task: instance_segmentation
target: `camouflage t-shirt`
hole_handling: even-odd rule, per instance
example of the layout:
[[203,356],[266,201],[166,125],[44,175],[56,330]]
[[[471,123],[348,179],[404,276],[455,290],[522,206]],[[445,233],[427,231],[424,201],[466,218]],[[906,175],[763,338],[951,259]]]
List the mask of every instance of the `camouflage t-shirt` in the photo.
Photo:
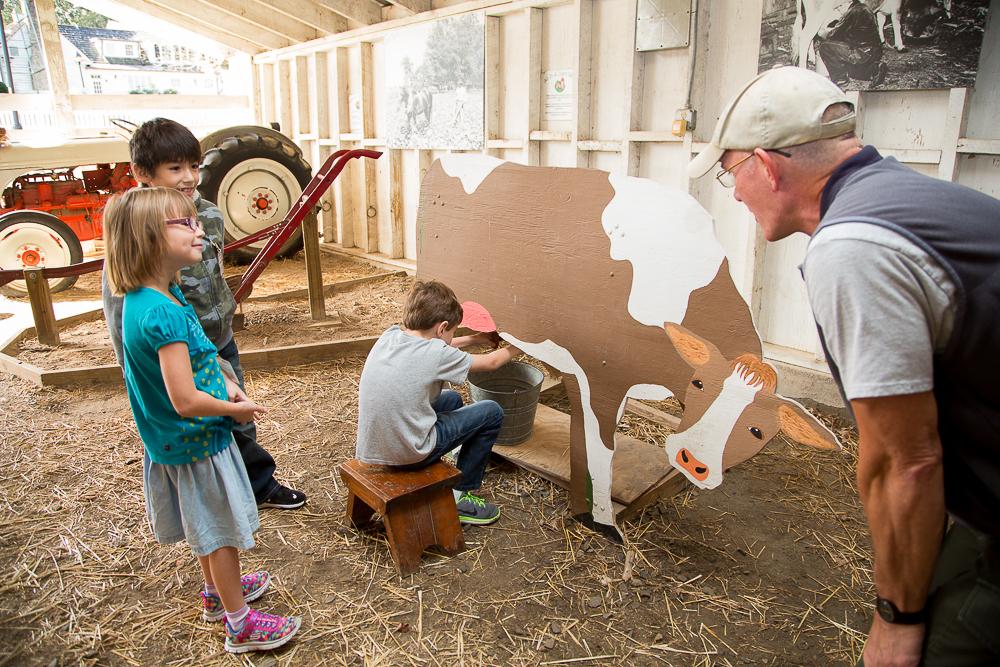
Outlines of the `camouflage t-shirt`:
[[[221,350],[233,339],[232,321],[236,306],[233,296],[224,278],[222,264],[224,240],[224,225],[222,211],[212,203],[196,195],[195,205],[205,232],[201,262],[184,268],[180,273],[180,287],[187,302],[193,307],[208,338]],[[118,364],[122,365],[122,320],[123,298],[112,293],[105,277],[102,273],[102,296],[104,313]]]

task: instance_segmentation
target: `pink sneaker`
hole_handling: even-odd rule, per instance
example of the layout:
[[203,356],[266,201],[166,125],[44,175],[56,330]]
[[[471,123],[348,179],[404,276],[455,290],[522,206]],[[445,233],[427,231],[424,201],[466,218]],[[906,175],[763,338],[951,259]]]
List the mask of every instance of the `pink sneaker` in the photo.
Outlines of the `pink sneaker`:
[[[268,588],[270,583],[270,574],[266,571],[262,570],[241,576],[242,590],[245,602],[252,602],[261,597]],[[212,595],[202,591],[201,595],[203,607],[203,620],[210,622],[218,622],[224,618],[225,610],[218,595]]]
[[298,631],[301,625],[301,617],[293,616],[279,616],[265,613],[250,609],[241,630],[237,633],[232,629],[227,621],[225,625],[226,630],[225,651],[232,653],[242,653],[246,652],[270,650],[281,646],[288,642]]

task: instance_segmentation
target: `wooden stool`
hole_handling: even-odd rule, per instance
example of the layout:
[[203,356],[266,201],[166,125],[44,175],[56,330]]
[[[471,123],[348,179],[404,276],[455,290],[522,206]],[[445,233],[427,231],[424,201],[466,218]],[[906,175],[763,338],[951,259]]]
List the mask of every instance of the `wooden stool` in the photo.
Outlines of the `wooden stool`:
[[408,575],[419,568],[422,553],[428,546],[438,545],[451,557],[465,550],[464,537],[457,514],[452,488],[461,478],[461,472],[446,463],[439,462],[419,470],[403,471],[393,467],[366,464],[352,459],[340,467],[340,473],[349,491],[347,506],[347,518],[355,527],[360,528],[370,523],[375,512],[382,514],[391,555],[401,576]]

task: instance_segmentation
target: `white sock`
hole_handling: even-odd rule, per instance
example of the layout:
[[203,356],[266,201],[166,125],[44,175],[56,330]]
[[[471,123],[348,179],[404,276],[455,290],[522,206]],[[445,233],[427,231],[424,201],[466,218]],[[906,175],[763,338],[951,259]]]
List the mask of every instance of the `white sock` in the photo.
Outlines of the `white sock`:
[[231,628],[237,633],[241,631],[250,608],[245,604],[241,609],[236,612],[231,613],[227,611],[226,614],[226,618]]
[[216,586],[213,584],[205,583],[205,593],[209,595],[218,596],[218,592]]
[[455,489],[453,489],[454,498],[457,503],[465,492]]

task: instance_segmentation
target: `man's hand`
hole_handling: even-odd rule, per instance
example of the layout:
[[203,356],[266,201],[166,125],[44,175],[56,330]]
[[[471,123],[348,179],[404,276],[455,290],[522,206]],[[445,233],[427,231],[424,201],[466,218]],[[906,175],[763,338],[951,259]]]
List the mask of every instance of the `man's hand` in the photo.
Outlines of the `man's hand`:
[[902,625],[886,623],[882,618],[876,615],[863,651],[863,660],[865,667],[917,667],[921,660],[923,639],[925,632],[925,625]]
[[248,399],[234,402],[230,416],[236,421],[242,424],[251,422],[261,415],[269,411],[266,408]]

